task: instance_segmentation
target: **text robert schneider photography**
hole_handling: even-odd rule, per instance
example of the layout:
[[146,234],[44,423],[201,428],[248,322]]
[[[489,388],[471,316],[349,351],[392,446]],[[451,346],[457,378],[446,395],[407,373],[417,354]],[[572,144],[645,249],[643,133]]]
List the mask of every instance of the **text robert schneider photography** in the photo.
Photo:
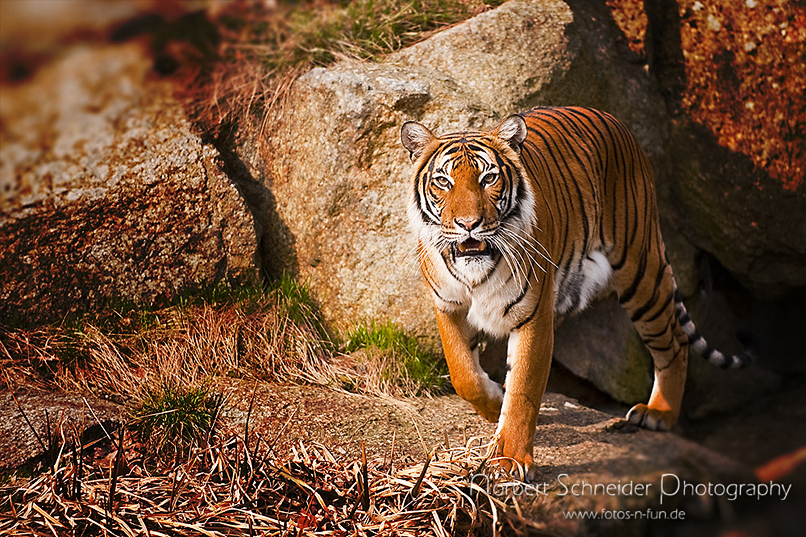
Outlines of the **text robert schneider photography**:
[[471,477],[471,483],[483,488],[488,494],[497,497],[517,497],[525,499],[532,498],[550,493],[558,497],[573,496],[658,497],[661,506],[672,498],[681,496],[698,497],[718,497],[733,501],[743,498],[786,500],[790,493],[792,485],[771,481],[763,483],[704,483],[687,481],[672,473],[662,474],[659,482],[648,483],[635,481],[599,483],[571,480],[569,474],[561,474],[553,481],[538,483],[526,483],[519,481],[496,481],[483,474],[476,474]]

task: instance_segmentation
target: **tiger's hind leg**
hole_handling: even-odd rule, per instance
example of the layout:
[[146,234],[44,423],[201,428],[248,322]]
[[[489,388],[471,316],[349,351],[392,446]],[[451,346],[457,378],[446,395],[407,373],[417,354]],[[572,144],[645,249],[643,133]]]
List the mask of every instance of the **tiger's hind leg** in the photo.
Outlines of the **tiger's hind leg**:
[[688,339],[681,327],[676,313],[674,295],[676,287],[670,266],[662,253],[654,255],[647,253],[645,258],[631,272],[630,276],[616,272],[615,277],[620,302],[627,312],[643,341],[650,351],[654,364],[654,384],[648,404],[637,404],[626,415],[630,422],[652,430],[670,430],[678,420],[685,385],[688,355]]

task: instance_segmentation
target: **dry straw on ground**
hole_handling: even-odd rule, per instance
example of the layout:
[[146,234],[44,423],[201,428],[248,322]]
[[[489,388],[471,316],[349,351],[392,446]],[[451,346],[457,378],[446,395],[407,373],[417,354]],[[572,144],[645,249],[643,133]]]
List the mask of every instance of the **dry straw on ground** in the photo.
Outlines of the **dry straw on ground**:
[[472,439],[467,446],[435,451],[424,463],[397,468],[393,445],[385,457],[374,460],[339,460],[324,445],[298,445],[291,456],[280,458],[274,454],[271,443],[254,436],[248,444],[244,435],[232,434],[226,438],[211,439],[207,447],[195,449],[187,459],[158,469],[146,463],[137,450],[139,445],[122,428],[107,441],[115,449],[105,465],[88,462],[89,446],[64,442],[48,471],[21,486],[0,488],[0,533],[48,535],[202,535],[210,537],[229,535],[304,535],[327,536],[368,535],[388,536],[457,535],[512,533],[546,534],[540,524],[523,519],[514,499],[504,500],[491,496],[485,483],[472,476],[482,473],[493,479],[506,478],[489,458],[492,446]]

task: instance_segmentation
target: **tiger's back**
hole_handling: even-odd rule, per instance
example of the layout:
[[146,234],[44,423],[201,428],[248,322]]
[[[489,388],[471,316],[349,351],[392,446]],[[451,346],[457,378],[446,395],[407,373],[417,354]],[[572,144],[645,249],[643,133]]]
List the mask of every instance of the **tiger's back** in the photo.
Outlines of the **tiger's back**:
[[521,159],[528,174],[545,205],[544,214],[537,217],[552,231],[547,238],[555,265],[555,311],[560,315],[571,314],[583,310],[594,299],[613,288],[613,283],[629,286],[633,281],[612,282],[614,276],[625,279],[624,274],[630,271],[636,277],[641,259],[666,259],[659,230],[652,171],[648,161],[630,132],[611,115],[591,109],[578,107],[558,108],[540,107],[522,114],[526,122],[528,134],[522,148]]

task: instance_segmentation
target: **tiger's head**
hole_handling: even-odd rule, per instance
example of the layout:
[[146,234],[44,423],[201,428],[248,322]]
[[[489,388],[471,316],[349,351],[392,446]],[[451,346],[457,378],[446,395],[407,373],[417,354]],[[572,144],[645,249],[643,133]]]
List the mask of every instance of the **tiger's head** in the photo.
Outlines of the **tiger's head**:
[[521,147],[527,135],[527,127],[523,117],[517,114],[509,117],[491,131],[473,131],[453,133],[438,137],[424,126],[415,122],[404,123],[401,132],[402,143],[415,163],[414,189],[410,200],[408,214],[410,223],[419,238],[422,247],[435,251],[471,281],[480,281],[494,268],[502,255],[508,258],[517,256],[513,246],[529,233],[534,211],[534,194],[520,159]]

